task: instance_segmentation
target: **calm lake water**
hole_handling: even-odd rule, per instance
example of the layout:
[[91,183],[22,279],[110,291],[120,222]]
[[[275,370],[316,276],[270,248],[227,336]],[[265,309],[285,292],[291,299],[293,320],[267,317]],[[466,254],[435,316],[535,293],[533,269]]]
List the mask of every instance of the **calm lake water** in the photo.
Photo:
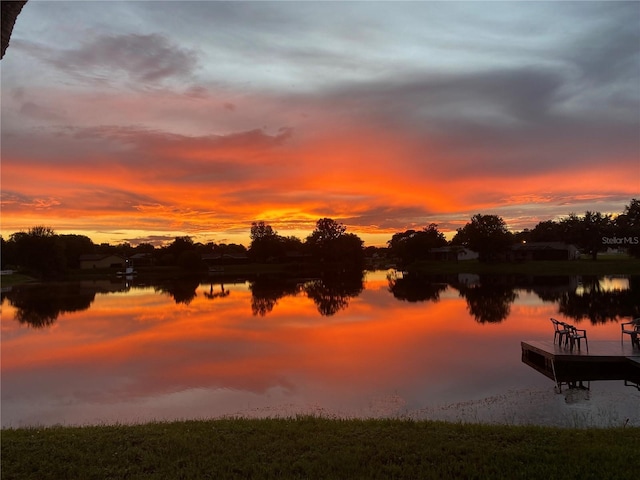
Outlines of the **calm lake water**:
[[2,426],[123,423],[230,416],[269,417],[311,414],[333,417],[397,417],[492,423],[580,426],[640,425],[640,390],[619,380],[590,382],[590,390],[564,390],[556,394],[553,382],[521,362],[521,340],[553,339],[550,316],[587,328],[589,340],[620,340],[620,322],[637,313],[640,300],[640,277],[572,277],[520,278],[460,276],[437,279],[411,279],[381,270],[361,277],[295,280],[188,280],[141,286],[136,279],[15,287],[2,293]]

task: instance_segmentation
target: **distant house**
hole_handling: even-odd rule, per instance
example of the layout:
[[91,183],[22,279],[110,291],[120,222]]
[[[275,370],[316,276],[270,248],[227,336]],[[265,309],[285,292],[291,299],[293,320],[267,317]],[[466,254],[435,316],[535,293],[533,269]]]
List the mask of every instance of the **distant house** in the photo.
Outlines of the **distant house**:
[[86,254],[80,256],[80,269],[92,269],[115,268],[123,268],[126,264],[126,259],[118,255],[108,254]]
[[224,253],[226,254],[203,254],[201,257],[204,263],[210,266],[222,265],[243,264],[249,263],[249,258],[246,254],[242,253],[234,253],[230,254]]
[[428,253],[428,257],[430,260],[459,261],[477,259],[479,254],[465,247],[453,246],[444,246],[446,247],[431,248]]
[[136,267],[145,266],[149,266],[153,265],[154,261],[153,255],[150,253],[139,253],[132,255],[129,259],[130,264]]
[[579,250],[573,245],[560,242],[529,242],[512,246],[510,254],[510,258],[514,261],[549,260],[574,260],[579,258]]

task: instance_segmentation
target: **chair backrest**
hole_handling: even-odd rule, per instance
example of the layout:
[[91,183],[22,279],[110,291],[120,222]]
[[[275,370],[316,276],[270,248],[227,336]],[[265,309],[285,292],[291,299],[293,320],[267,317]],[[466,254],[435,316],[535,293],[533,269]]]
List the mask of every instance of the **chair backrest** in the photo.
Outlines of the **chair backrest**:
[[550,320],[554,326],[557,331],[559,331],[566,330],[569,326],[569,325],[556,319],[552,317],[551,316]]

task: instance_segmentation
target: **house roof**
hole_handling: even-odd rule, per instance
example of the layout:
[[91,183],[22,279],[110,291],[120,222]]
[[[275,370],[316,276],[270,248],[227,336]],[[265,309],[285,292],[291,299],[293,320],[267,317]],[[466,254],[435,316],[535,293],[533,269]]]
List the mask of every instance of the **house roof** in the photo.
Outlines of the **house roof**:
[[575,248],[573,245],[562,242],[528,242],[526,243],[513,245],[512,249],[515,250],[567,250]]
[[122,256],[114,254],[84,254],[79,257],[80,261],[97,261],[102,260],[109,257],[116,257],[121,259],[125,259]]

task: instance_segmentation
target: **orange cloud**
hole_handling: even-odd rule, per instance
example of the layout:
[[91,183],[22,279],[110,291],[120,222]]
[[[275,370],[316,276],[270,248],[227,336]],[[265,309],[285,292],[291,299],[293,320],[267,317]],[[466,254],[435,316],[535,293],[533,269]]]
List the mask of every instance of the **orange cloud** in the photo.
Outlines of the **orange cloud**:
[[[362,235],[387,234],[388,239],[395,232],[436,222],[446,232],[464,224],[475,212],[501,214],[512,228],[524,228],[571,211],[566,205],[592,191],[589,197],[618,202],[620,211],[637,191],[640,180],[628,171],[633,159],[591,161],[579,170],[568,165],[520,176],[501,172],[494,167],[485,172],[474,166],[471,173],[450,166],[465,165],[465,159],[456,159],[441,141],[431,140],[370,122],[341,118],[337,129],[327,111],[319,109],[312,121],[293,128],[281,127],[270,133],[260,128],[226,134],[191,136],[141,128],[100,126],[68,128],[41,138],[39,145],[30,148],[27,137],[14,136],[3,158],[3,235],[38,224],[46,224],[59,231],[85,233],[95,239],[96,232],[145,231],[149,234],[191,234],[203,239],[234,236],[247,245],[251,220],[266,219],[281,233],[311,231],[317,219],[326,215],[346,223],[350,231]],[[486,152],[474,151],[476,158],[486,158],[496,148],[492,146]],[[130,99],[127,108],[134,112],[136,104]]]

